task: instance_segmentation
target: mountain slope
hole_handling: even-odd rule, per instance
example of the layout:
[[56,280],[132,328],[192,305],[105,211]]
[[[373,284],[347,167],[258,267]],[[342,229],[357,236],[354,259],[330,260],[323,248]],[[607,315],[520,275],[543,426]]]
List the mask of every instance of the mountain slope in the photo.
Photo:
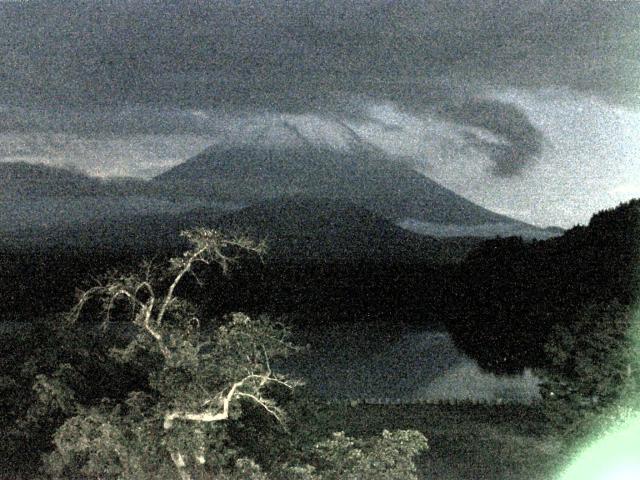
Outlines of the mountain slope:
[[[165,190],[163,185],[155,184],[142,179],[126,178],[99,178],[61,167],[21,162],[0,162],[0,239],[4,235],[14,237],[21,232],[31,231],[37,240],[43,232],[58,229],[76,229],[81,225],[108,220],[116,222],[120,219],[151,215],[174,214],[203,206],[204,202],[190,196],[176,197],[174,190]],[[220,205],[207,201],[206,206],[218,209]]]
[[156,177],[152,182],[171,186],[178,191],[187,191],[228,201],[249,203],[286,195],[301,194],[314,197],[339,199],[351,202],[393,221],[412,219],[420,221],[464,225],[476,225],[490,223],[520,223],[474,204],[415,171],[401,162],[391,158],[376,148],[352,138],[338,148],[309,140],[291,125],[284,124],[276,137],[287,139],[279,142],[259,141],[231,146],[215,145],[196,156]]
[[77,191],[94,193],[97,188],[97,182],[86,175],[65,169],[38,164],[31,164],[23,162],[0,163],[0,195],[18,195],[22,196],[35,195],[59,195],[70,194]]
[[151,252],[157,251],[176,251],[187,246],[178,234],[183,230],[198,227],[216,228],[230,235],[240,234],[268,242],[268,259],[295,261],[317,260],[330,261],[360,261],[368,259],[389,262],[407,262],[422,260],[437,263],[457,261],[477,242],[471,239],[443,241],[408,231],[367,210],[346,202],[297,196],[271,200],[251,205],[240,210],[230,212],[222,208],[203,207],[182,212],[168,212],[97,219],[43,228],[37,225],[16,230],[4,239],[0,231],[0,243],[13,244],[26,248],[61,247],[88,250],[97,249]]
[[119,178],[103,179],[90,176],[70,169],[42,164],[35,164],[24,162],[1,162],[0,167],[0,197],[4,196],[29,197],[66,197],[116,195],[137,195],[154,193],[157,187],[140,180],[129,178]]
[[353,260],[371,258],[393,261],[430,260],[441,261],[457,255],[454,242],[445,243],[431,237],[416,234],[400,228],[382,217],[349,202],[301,196],[294,196],[257,203],[241,210],[224,215],[215,222],[215,226],[224,231],[239,233],[267,240],[271,256],[281,258],[297,258],[334,260],[339,259]]

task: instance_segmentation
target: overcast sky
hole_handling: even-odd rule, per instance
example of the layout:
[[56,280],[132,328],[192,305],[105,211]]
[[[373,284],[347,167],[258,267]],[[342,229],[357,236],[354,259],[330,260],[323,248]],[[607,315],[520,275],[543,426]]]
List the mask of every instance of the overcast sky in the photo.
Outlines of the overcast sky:
[[470,1],[428,2],[415,0],[185,1],[0,1],[0,161],[20,160],[74,165],[98,175],[133,175],[147,178],[187,159],[212,143],[235,142],[247,137],[247,133],[286,119],[330,144],[338,124],[348,127],[452,190],[486,207],[538,225],[585,223],[594,211],[640,195],[640,1]]

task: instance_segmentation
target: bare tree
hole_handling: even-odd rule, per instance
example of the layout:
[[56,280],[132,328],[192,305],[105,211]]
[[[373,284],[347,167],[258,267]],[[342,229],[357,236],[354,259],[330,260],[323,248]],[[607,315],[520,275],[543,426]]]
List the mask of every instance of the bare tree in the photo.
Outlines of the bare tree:
[[[195,438],[203,424],[229,420],[232,406],[242,399],[246,399],[258,405],[279,422],[283,421],[283,413],[273,400],[265,396],[265,387],[276,384],[292,389],[300,382],[275,373],[271,367],[271,358],[288,354],[295,347],[287,341],[287,331],[283,326],[262,319],[254,320],[243,314],[233,314],[228,324],[220,326],[213,336],[201,331],[200,322],[190,304],[176,295],[176,290],[187,275],[193,275],[199,283],[195,266],[201,264],[207,266],[218,265],[225,273],[243,251],[263,255],[265,245],[240,237],[229,239],[217,231],[202,228],[182,233],[193,246],[180,257],[172,258],[161,276],[150,262],[145,262],[139,272],[132,274],[111,274],[98,285],[80,294],[78,301],[70,316],[72,321],[77,321],[86,304],[92,299],[100,299],[105,322],[109,322],[115,307],[127,306],[133,323],[139,331],[138,337],[118,353],[125,357],[130,356],[147,341],[146,349],[160,352],[163,365],[160,374],[162,381],[156,381],[161,398],[163,430],[170,434],[178,421],[191,425]],[[188,462],[204,465],[206,445],[202,444],[188,452],[180,447],[180,441],[176,441],[169,453],[174,464],[183,480],[191,478]],[[187,380],[176,372],[177,367],[189,373]]]

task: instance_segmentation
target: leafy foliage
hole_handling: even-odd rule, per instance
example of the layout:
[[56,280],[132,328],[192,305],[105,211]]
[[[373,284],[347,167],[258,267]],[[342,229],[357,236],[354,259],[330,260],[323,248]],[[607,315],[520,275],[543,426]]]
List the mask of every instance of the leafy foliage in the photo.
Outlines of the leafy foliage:
[[405,479],[410,480],[417,479],[417,472],[413,458],[427,449],[427,442],[423,435],[415,431],[401,431],[391,432],[384,430],[381,438],[374,438],[366,441],[354,439],[346,436],[342,432],[334,433],[333,438],[317,444],[312,453],[312,464],[316,466],[312,471],[317,471],[320,475],[308,477],[310,479],[343,480],[369,479],[400,480]]
[[4,383],[0,393],[0,400],[4,406],[1,419],[0,454],[5,458],[11,458],[16,467],[37,464],[39,454],[50,449],[52,435],[69,416],[75,414],[77,404],[92,404],[104,397],[122,399],[132,387],[140,383],[144,377],[138,369],[108,361],[109,346],[122,341],[121,335],[114,334],[106,338],[93,328],[78,328],[54,316],[21,326],[3,337],[0,355]]
[[517,238],[494,239],[485,242],[469,254],[459,269],[452,296],[445,302],[443,316],[449,317],[448,326],[456,346],[477,361],[481,367],[496,373],[518,373],[526,367],[545,368],[547,355],[543,347],[554,326],[569,322],[591,303],[607,303],[617,299],[622,305],[631,305],[640,290],[640,200],[633,200],[610,210],[596,213],[588,226],[577,226],[567,231],[563,236],[543,241],[525,242]]
[[573,321],[555,326],[545,348],[549,361],[546,371],[546,380],[542,387],[545,412],[550,423],[570,438],[579,437],[591,432],[598,423],[614,414],[620,402],[637,401],[637,395],[640,391],[640,361],[633,334],[635,327],[633,310],[616,300],[609,303],[598,303],[587,306]]

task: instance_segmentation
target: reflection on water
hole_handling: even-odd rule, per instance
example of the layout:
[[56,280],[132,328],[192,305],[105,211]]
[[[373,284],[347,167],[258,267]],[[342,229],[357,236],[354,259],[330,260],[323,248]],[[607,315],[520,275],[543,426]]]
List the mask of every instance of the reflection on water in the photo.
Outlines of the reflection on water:
[[[539,399],[539,380],[527,369],[522,375],[501,377],[481,371],[476,362],[457,350],[448,333],[442,330],[405,329],[394,335],[373,325],[364,323],[353,326],[340,325],[330,329],[319,329],[299,336],[311,345],[309,349],[275,366],[275,369],[303,377],[315,392],[326,399],[388,399],[408,401],[467,400],[487,402],[499,401],[529,403]],[[0,325],[0,334],[18,328],[20,324],[5,322]],[[117,326],[112,323],[111,330]]]
[[500,399],[504,401],[529,403],[540,398],[537,378],[527,369],[522,375],[501,377],[481,371],[476,362],[458,351],[448,333],[444,331],[407,329],[395,339],[376,349],[370,347],[378,334],[375,330],[360,326],[339,334],[318,334],[310,338],[311,350],[288,361],[282,369],[306,378],[310,386],[327,399],[342,398],[388,398],[406,401],[455,399],[492,402]]

